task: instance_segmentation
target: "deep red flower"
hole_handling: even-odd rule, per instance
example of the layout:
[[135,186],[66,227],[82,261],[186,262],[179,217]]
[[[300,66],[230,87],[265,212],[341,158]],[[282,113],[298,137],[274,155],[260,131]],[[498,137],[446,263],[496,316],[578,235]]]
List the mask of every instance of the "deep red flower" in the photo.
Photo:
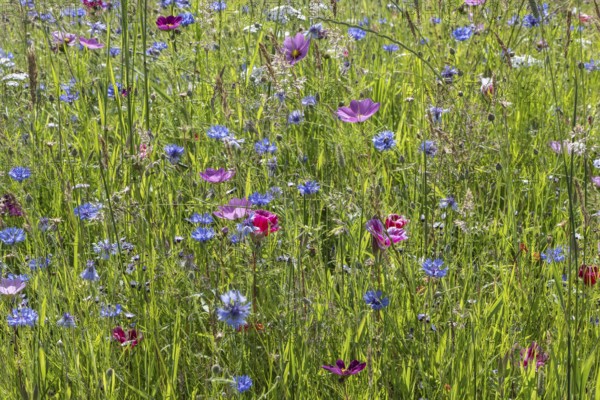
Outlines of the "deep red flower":
[[98,10],[104,8],[104,4],[102,0],[82,0],[83,5],[89,8],[94,10]]
[[394,214],[389,214],[385,221],[385,225],[387,229],[394,227],[400,229],[401,229],[409,222],[407,218],[402,215]]
[[280,228],[278,224],[278,216],[275,214],[265,210],[257,210],[252,217],[252,223],[254,227],[254,235],[258,237],[262,237],[266,236],[270,233],[278,231]]
[[584,284],[590,286],[595,285],[599,276],[598,266],[592,265],[588,265],[582,264],[579,269],[578,276],[584,280]]
[[134,329],[128,330],[126,333],[121,326],[118,326],[112,330],[112,337],[124,346],[130,345],[132,349],[142,340],[143,336]]
[[159,30],[168,31],[177,29],[180,25],[182,20],[182,16],[174,16],[170,15],[172,16],[161,16],[157,18],[156,23],[157,26]]

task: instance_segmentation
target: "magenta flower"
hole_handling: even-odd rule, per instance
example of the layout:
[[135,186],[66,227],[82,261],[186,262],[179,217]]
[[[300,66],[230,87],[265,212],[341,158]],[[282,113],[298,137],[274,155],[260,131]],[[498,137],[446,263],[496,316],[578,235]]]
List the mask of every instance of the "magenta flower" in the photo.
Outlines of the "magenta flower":
[[19,279],[12,279],[2,278],[0,281],[0,294],[5,295],[16,295],[26,287],[26,282]]
[[75,44],[76,36],[76,35],[69,33],[62,32],[58,31],[54,31],[52,34],[53,39],[53,43],[57,46],[62,48],[65,45],[69,46],[73,46]]
[[485,2],[485,0],[465,0],[465,4],[470,6],[474,6],[483,5]]
[[87,39],[83,37],[79,37],[79,41],[81,45],[91,50],[100,49],[104,47],[104,44],[99,43],[95,38],[93,38]]
[[404,226],[405,222],[399,220],[394,220],[396,214],[391,214],[386,220],[386,226],[377,218],[373,218],[366,223],[366,229],[372,236],[373,240],[373,244],[382,250],[386,250],[392,243],[396,243],[409,239],[404,229],[397,227],[400,226]]
[[592,181],[596,187],[600,188],[600,176],[596,176],[591,178]]
[[366,223],[366,230],[372,235],[374,243],[376,243],[379,248],[383,250],[387,249],[391,244],[390,240],[387,236],[383,223],[377,218],[373,218]]
[[543,352],[542,348],[534,341],[527,349],[521,349],[521,356],[524,368],[527,368],[531,363],[535,362],[536,370],[540,367],[544,366],[549,359],[549,355]]
[[363,370],[366,366],[366,362],[361,363],[357,360],[351,361],[347,369],[344,362],[342,359],[338,359],[335,366],[323,365],[322,368],[332,373],[340,376],[340,381],[342,381],[349,376],[354,375],[358,373]]
[[219,218],[225,219],[232,220],[243,218],[247,215],[249,210],[251,206],[251,202],[245,199],[234,198],[229,201],[227,205],[223,206],[219,206],[219,211],[212,213]]
[[307,55],[310,45],[310,40],[305,37],[302,33],[297,33],[295,37],[287,37],[283,42],[285,58],[292,66],[301,60]]
[[223,168],[216,170],[211,168],[207,168],[207,169],[199,174],[202,179],[207,182],[212,183],[221,183],[230,180],[235,174],[235,170],[226,170]]
[[366,121],[368,119],[377,112],[380,106],[380,103],[376,103],[371,100],[367,98],[362,100],[352,100],[349,107],[341,107],[337,109],[337,114],[340,120],[347,122],[353,123]]
[[170,15],[172,16],[159,16],[156,21],[156,24],[159,30],[168,31],[176,29],[179,27],[182,21],[182,17],[180,16],[174,16]]
[[252,216],[251,220],[254,227],[254,236],[261,238],[268,235],[270,233],[278,231],[281,228],[278,224],[278,216],[275,214],[265,210],[257,210]]
[[393,214],[389,214],[385,221],[385,225],[388,229],[392,227],[398,228],[401,229],[409,222],[403,215]]

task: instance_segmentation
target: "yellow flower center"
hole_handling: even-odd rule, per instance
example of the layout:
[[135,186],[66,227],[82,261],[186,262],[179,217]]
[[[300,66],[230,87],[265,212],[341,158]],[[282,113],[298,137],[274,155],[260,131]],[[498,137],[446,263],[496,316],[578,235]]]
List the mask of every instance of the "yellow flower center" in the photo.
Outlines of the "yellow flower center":
[[300,51],[296,49],[294,49],[291,54],[293,58],[297,58],[300,54]]

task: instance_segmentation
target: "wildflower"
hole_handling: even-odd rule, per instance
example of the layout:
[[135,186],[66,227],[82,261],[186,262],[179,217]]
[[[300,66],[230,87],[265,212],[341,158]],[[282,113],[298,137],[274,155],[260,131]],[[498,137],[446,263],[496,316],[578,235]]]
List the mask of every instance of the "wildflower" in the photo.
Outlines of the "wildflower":
[[85,203],[81,205],[74,208],[74,212],[76,216],[77,216],[82,220],[93,220],[98,218],[100,214],[101,209],[103,207],[101,203]]
[[561,262],[565,260],[565,256],[563,253],[563,248],[559,246],[553,249],[549,248],[544,252],[540,254],[541,259],[545,261],[546,261],[546,263],[550,264],[554,262]]
[[121,53],[121,49],[120,48],[112,47],[109,50],[109,54],[111,57],[115,57],[119,55]]
[[441,269],[444,264],[443,260],[438,258],[434,260],[426,259],[422,264],[422,268],[425,273],[429,276],[435,278],[441,278],[446,276],[449,268]]
[[549,358],[548,354],[544,353],[541,347],[534,341],[527,349],[521,349],[521,358],[523,363],[523,367],[526,368],[528,367],[530,363],[535,362],[536,371],[541,367],[545,365]]
[[443,209],[449,207],[456,211],[458,210],[458,205],[453,196],[449,196],[445,198],[441,200],[440,199],[439,207]]
[[111,244],[109,240],[105,239],[93,244],[93,251],[98,254],[102,259],[107,260],[110,258],[110,255],[115,255],[118,251],[118,243],[113,243]]
[[444,113],[449,112],[447,111],[449,110],[438,107],[433,106],[429,108],[429,111],[432,117],[433,121],[433,122],[438,124],[441,123],[441,118]]
[[215,2],[211,3],[210,8],[212,11],[219,12],[224,11],[226,8],[227,7],[225,2],[223,1],[213,1]]
[[182,21],[182,16],[174,16],[159,16],[156,21],[156,24],[159,30],[166,31],[170,31],[178,28]]
[[394,138],[394,133],[391,131],[384,131],[374,136],[372,140],[375,148],[375,149],[381,152],[392,149],[396,146],[396,142]]
[[286,60],[290,65],[294,65],[301,60],[307,56],[310,45],[310,39],[307,39],[302,33],[298,33],[293,37],[286,37],[283,43],[283,49]]
[[358,373],[363,370],[366,366],[366,362],[360,362],[356,360],[351,361],[347,369],[343,360],[339,359],[336,362],[335,366],[327,365],[323,365],[322,368],[332,373],[340,376],[340,381],[344,381],[348,376],[354,375]]
[[434,141],[426,140],[421,143],[419,150],[429,157],[434,157],[436,154],[438,150],[436,145]]
[[235,329],[245,324],[250,311],[250,303],[246,303],[246,297],[236,290],[232,290],[225,293],[220,296],[221,300],[225,305],[217,310],[217,314],[218,320],[223,321]]
[[16,199],[14,195],[8,193],[0,197],[0,215],[6,215],[16,217],[23,216],[23,211],[20,205]]
[[348,29],[348,35],[353,39],[357,41],[360,40],[364,39],[366,36],[366,32],[363,30],[359,28],[352,27]]
[[200,227],[198,228],[192,232],[191,237],[195,240],[202,243],[206,242],[212,239],[215,236],[215,232],[212,228],[208,228]]
[[100,49],[104,47],[104,44],[99,43],[95,38],[93,38],[87,39],[83,37],[79,37],[79,41],[80,45],[86,48],[91,50]]
[[22,182],[27,179],[31,176],[31,172],[29,168],[25,167],[21,167],[19,166],[11,169],[8,174],[10,178],[18,182]]
[[255,143],[254,147],[256,152],[260,155],[267,153],[273,154],[277,149],[276,145],[271,143],[268,139],[264,139]]
[[405,216],[396,214],[390,214],[386,217],[385,224],[386,229],[395,228],[399,229],[403,229],[405,225],[409,222],[406,218]]
[[395,52],[399,50],[399,46],[395,44],[385,44],[387,45],[383,45],[383,50],[389,53],[391,53]]
[[18,243],[25,241],[26,235],[23,229],[14,227],[10,227],[0,231],[0,240],[3,244],[7,245],[12,246]]
[[269,193],[262,194],[258,192],[255,192],[248,196],[248,200],[254,205],[259,206],[263,206],[267,205],[273,200],[273,196]]
[[435,16],[430,18],[430,23],[433,25],[437,25],[441,23],[441,19],[439,17],[435,17]]
[[311,106],[315,106],[317,103],[315,96],[309,95],[311,96],[307,96],[301,99],[301,104],[306,107]]
[[465,4],[470,6],[474,6],[483,5],[485,2],[485,0],[465,0]]
[[201,214],[195,213],[187,219],[185,219],[189,222],[193,224],[210,225],[214,222],[214,220],[212,216],[208,213]]
[[68,328],[75,328],[76,326],[75,318],[69,313],[64,313],[62,317],[57,321],[57,325],[61,327]]
[[241,375],[243,376],[237,376],[233,378],[233,386],[240,394],[251,389],[253,383],[250,377],[246,375]]
[[33,327],[38,320],[38,316],[37,312],[30,308],[24,307],[19,309],[13,309],[12,314],[7,317],[8,325],[11,327],[17,327],[28,326]]
[[164,147],[164,149],[165,153],[168,159],[171,164],[177,164],[182,156],[184,152],[184,148],[180,146],[173,144],[169,144]]
[[4,295],[8,295],[12,296],[17,294],[23,290],[26,286],[26,281],[19,279],[12,279],[2,278],[0,281],[0,294]]
[[122,311],[122,307],[119,303],[114,306],[110,305],[104,306],[104,304],[101,308],[100,312],[100,316],[106,318],[112,318],[118,316]]
[[222,140],[227,137],[230,136],[230,132],[228,128],[224,126],[220,125],[214,125],[209,128],[206,133],[209,138],[218,140]]
[[533,15],[531,14],[527,14],[523,19],[523,26],[525,26],[527,28],[532,28],[540,25],[540,20]]
[[591,58],[589,63],[585,63],[583,64],[585,69],[590,72],[595,71],[600,69],[600,65],[597,64],[595,60],[592,59]]
[[112,330],[112,337],[117,341],[123,346],[127,346],[129,345],[133,348],[141,341],[143,336],[139,334],[137,330],[131,329],[126,332],[121,326],[118,326]]
[[74,92],[74,93],[69,89],[65,89],[65,94],[63,94],[59,96],[59,100],[60,100],[69,104],[71,104],[76,101],[79,97],[79,92]]
[[100,277],[97,272],[95,263],[91,260],[88,260],[85,270],[79,275],[83,280],[94,282],[100,279]]
[[49,257],[40,257],[36,259],[36,258],[29,260],[28,265],[32,271],[34,271],[38,269],[47,268],[50,263],[51,259],[51,255],[47,256]]
[[382,291],[378,290],[379,291],[368,290],[363,297],[363,298],[367,305],[368,305],[374,310],[380,310],[388,306],[389,302],[389,297],[382,297]]
[[322,39],[326,37],[327,33],[327,31],[323,29],[322,23],[318,23],[311,26],[310,27],[306,33],[306,36],[311,38],[312,39]]
[[598,266],[594,265],[586,265],[582,264],[579,269],[578,276],[583,279],[586,285],[591,286],[595,285],[597,280],[599,276]]
[[593,182],[596,187],[600,188],[600,176],[594,176],[596,177],[591,177],[592,182]]
[[193,24],[195,21],[193,14],[189,12],[187,12],[179,14],[179,17],[181,17],[181,26],[185,27],[186,26]]
[[307,181],[303,184],[298,184],[297,187],[301,195],[305,196],[315,194],[319,191],[320,187],[319,183],[315,181]]
[[376,244],[378,248],[385,251],[392,243],[396,243],[408,239],[406,233],[403,229],[392,226],[386,229],[381,221],[377,218],[373,218],[366,223],[366,229],[372,236],[374,247]]
[[52,33],[53,40],[53,44],[56,45],[59,49],[64,50],[64,46],[72,46],[75,44],[76,36],[74,34],[57,31],[56,31]]
[[472,36],[473,32],[471,28],[469,27],[459,27],[452,32],[452,34],[455,40],[460,41],[465,41],[469,39]]
[[371,99],[367,98],[362,100],[352,100],[349,107],[342,107],[338,108],[337,113],[338,118],[345,122],[353,123],[366,121],[368,119],[378,111],[381,103],[374,103]]
[[294,125],[301,124],[299,123],[303,122],[304,116],[301,110],[294,110],[296,111],[292,111],[288,117],[288,123]]
[[235,170],[226,170],[223,168],[216,170],[211,168],[207,168],[207,169],[199,174],[202,179],[207,182],[212,183],[221,183],[229,180],[236,174]]
[[163,42],[154,42],[146,51],[147,56],[148,55],[152,55],[157,56],[164,50],[168,48],[167,44]]
[[250,218],[254,228],[253,232],[256,237],[261,238],[266,236],[270,233],[278,231],[280,228],[278,224],[278,216],[275,214],[265,210],[258,210],[254,212]]
[[444,79],[445,82],[449,84],[453,83],[453,80],[454,76],[458,75],[458,71],[456,68],[446,65],[440,74]]
[[219,218],[231,220],[239,219],[245,217],[248,213],[249,209],[252,203],[246,199],[232,198],[227,205],[223,206],[219,206],[219,211],[212,213]]

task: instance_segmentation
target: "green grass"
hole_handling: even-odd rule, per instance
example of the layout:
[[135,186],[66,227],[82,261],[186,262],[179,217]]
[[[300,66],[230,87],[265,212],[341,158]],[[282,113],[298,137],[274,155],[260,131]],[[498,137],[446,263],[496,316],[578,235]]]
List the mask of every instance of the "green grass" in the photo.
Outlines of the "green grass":
[[[28,11],[13,0],[3,11],[11,21],[1,23],[0,48],[14,54],[14,68],[0,67],[0,75],[28,71],[34,58],[38,77],[12,86],[2,83],[0,133],[0,195],[12,193],[24,209],[23,217],[0,216],[0,228],[24,227],[28,240],[15,246],[0,245],[4,273],[29,274],[25,297],[40,317],[35,327],[10,328],[5,319],[21,298],[0,297],[0,358],[5,366],[0,393],[2,399],[214,399],[240,397],[263,399],[533,399],[600,398],[600,371],[596,355],[600,328],[589,320],[600,317],[598,289],[577,278],[578,265],[598,263],[598,193],[590,178],[596,173],[592,163],[598,156],[598,74],[581,67],[599,52],[596,7],[581,1],[550,2],[550,23],[530,29],[506,24],[513,15],[531,13],[531,1],[488,1],[486,5],[472,8],[474,24],[484,23],[485,31],[460,44],[451,37],[452,29],[471,24],[461,1],[399,3],[405,13],[392,13],[385,2],[342,1],[311,16],[308,1],[294,4],[308,19],[283,24],[266,20],[264,11],[280,3],[253,1],[248,15],[241,13],[242,1],[229,1],[223,13],[210,12],[208,4],[191,1],[196,22],[175,35],[155,29],[156,16],[180,12],[177,8],[161,10],[155,1],[123,1],[121,6],[80,21],[100,21],[115,31],[124,9],[129,11],[121,34],[98,34],[103,50],[50,51],[51,32],[61,30],[90,38],[89,26],[63,18],[54,25],[25,17]],[[232,246],[235,222],[215,219],[216,237],[203,245],[191,239],[192,225],[184,220],[194,213],[212,212],[230,200],[275,186],[283,193],[265,208],[279,216],[280,229],[256,245],[250,240]],[[220,294],[235,288],[252,300],[253,280],[257,281],[256,309],[247,320],[264,328],[239,333],[216,318]],[[409,239],[383,252],[374,252],[364,224],[375,215],[383,219],[391,212],[406,215]],[[313,42],[307,57],[290,69],[276,59],[285,35],[320,21],[329,35]],[[366,96],[382,104],[380,110],[364,124],[345,124],[334,117],[338,106]],[[367,369],[341,383],[320,367],[338,359],[367,361]],[[136,247],[99,261],[91,245],[106,238],[115,243],[124,237]],[[121,347],[110,336],[113,328],[132,324],[144,337],[136,348]],[[206,137],[207,128],[223,124],[245,141],[238,150]],[[549,357],[544,366],[523,368],[520,352],[535,340]],[[209,185],[197,175],[207,167],[236,169],[236,176],[226,184]],[[104,204],[102,221],[79,221],[72,208],[95,200]],[[427,280],[421,268],[422,259],[441,257],[450,271],[445,278]],[[253,143],[266,137],[276,144],[277,169],[270,173],[267,156],[256,155]],[[573,140],[587,145],[582,155],[555,154],[548,145],[551,140]],[[391,305],[374,313],[361,298],[367,290],[380,288]],[[373,148],[372,136],[384,130],[394,131],[397,147],[382,154]],[[501,55],[503,45],[519,56],[531,55],[541,64],[514,69]],[[563,262],[548,264],[538,254],[557,245],[572,248]],[[567,20],[574,7],[596,20],[567,34]],[[118,303],[134,317],[100,318],[100,305]],[[370,22],[366,39],[354,42],[345,32],[367,16]],[[186,148],[180,164],[170,165],[162,148],[171,142]],[[249,375],[255,383],[249,392],[237,395],[229,382],[237,375]],[[79,277],[89,259],[96,259],[100,280],[92,284]],[[294,185],[315,179],[322,187],[316,195],[302,197]],[[7,174],[14,165],[31,167],[32,177],[20,184]],[[71,77],[80,98],[71,104],[58,100]],[[439,73],[448,64],[462,71],[450,85],[439,81]],[[31,272],[26,260],[53,255],[49,268]],[[422,140],[435,140],[439,150],[433,159],[417,151]],[[117,82],[131,89],[127,97],[108,98],[107,88]],[[55,323],[66,311],[76,316],[77,328],[62,328]],[[480,76],[494,77],[494,96],[482,96]],[[158,40],[169,45],[159,56],[145,56],[145,49]],[[265,69],[259,82],[242,73],[241,65]],[[427,110],[434,105],[450,110],[435,125]],[[37,226],[41,217],[55,218],[56,229],[44,232]],[[439,201],[453,194],[459,210],[440,209]],[[288,125],[289,112],[304,109],[304,123]],[[390,54],[381,49],[391,38],[407,48]],[[300,104],[301,97],[318,94],[318,104],[309,110]],[[34,102],[26,83],[43,84]],[[114,58],[107,54],[108,47],[131,48]],[[146,159],[137,156],[142,142],[152,147]],[[242,30],[253,22],[263,24],[254,35]],[[134,273],[125,272],[134,254],[139,256]],[[550,47],[539,52],[535,44],[543,38]],[[430,323],[417,320],[421,312],[429,315]],[[433,15],[443,20],[438,26],[428,22]],[[570,17],[572,25],[579,27],[577,12]],[[282,90],[286,97],[282,104],[275,95]],[[51,8],[39,2],[39,13]]]

